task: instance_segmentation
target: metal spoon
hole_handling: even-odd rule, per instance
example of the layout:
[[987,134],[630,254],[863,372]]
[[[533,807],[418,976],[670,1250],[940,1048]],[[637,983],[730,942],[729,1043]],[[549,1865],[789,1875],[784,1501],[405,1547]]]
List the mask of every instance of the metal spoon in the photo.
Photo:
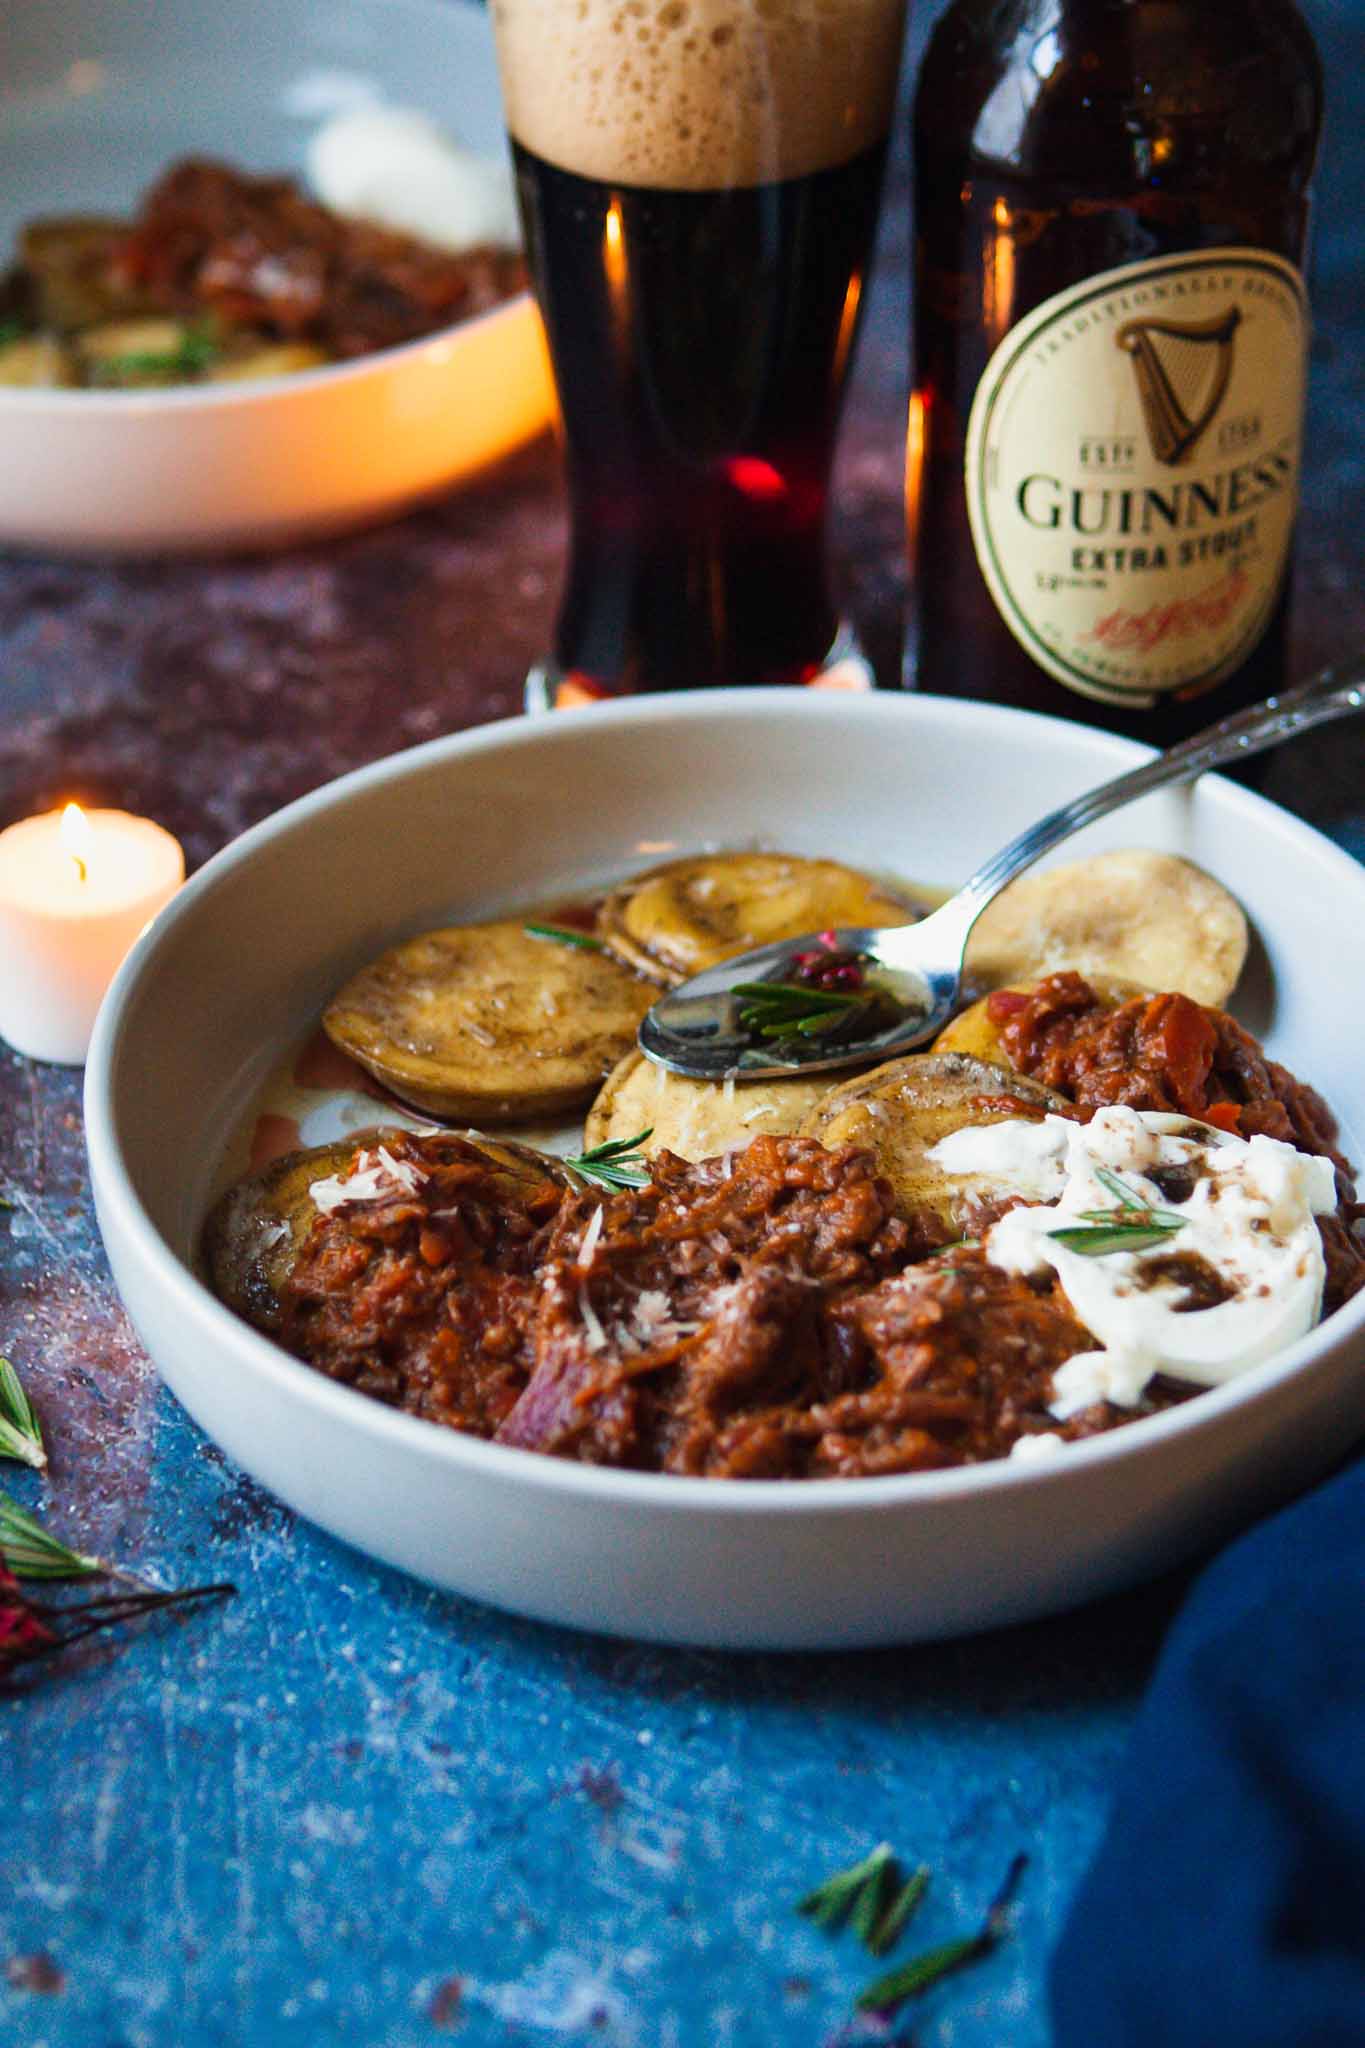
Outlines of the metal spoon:
[[937,1033],[959,1005],[965,948],[974,923],[997,894],[1048,851],[1088,825],[1158,788],[1188,780],[1235,759],[1248,758],[1324,722],[1365,709],[1365,653],[1323,670],[1310,683],[1223,720],[1149,762],[1077,798],[1032,826],[985,863],[951,899],[917,924],[886,929],[844,928],[832,935],[837,948],[864,955],[871,980],[894,999],[882,1005],[852,1005],[830,1033],[760,1045],[739,1018],[744,1004],[734,993],[737,983],[793,983],[799,955],[821,944],[814,935],[786,940],[744,953],[695,976],[658,1000],[640,1024],[638,1042],[649,1059],[681,1075],[704,1079],[777,1077],[831,1071],[876,1061],[912,1049]]

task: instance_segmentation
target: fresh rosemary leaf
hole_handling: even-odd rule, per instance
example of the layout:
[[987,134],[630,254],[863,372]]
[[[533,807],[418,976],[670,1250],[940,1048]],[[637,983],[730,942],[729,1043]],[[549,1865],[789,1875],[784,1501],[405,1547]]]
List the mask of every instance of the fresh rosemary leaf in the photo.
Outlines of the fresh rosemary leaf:
[[25,331],[21,322],[13,319],[0,320],[0,347],[5,347],[22,338]]
[[4,1492],[0,1490],[0,1562],[19,1577],[50,1579],[82,1578],[100,1574],[106,1569],[99,1559],[73,1550],[51,1534]]
[[1115,1196],[1123,1209],[1144,1210],[1147,1206],[1144,1200],[1133,1190],[1129,1188],[1117,1174],[1102,1166],[1096,1166],[1095,1177],[1108,1192]]
[[605,950],[603,942],[587,933],[571,928],[552,924],[527,922],[523,926],[523,930],[527,935],[579,949],[600,952]]
[[923,1992],[952,1972],[986,1953],[979,1934],[953,1941],[928,1950],[876,1980],[859,1995],[855,2002],[858,2011],[883,2011],[893,2008],[912,1996]]
[[888,1855],[873,1874],[866,1880],[853,1902],[849,1918],[849,1925],[856,1938],[865,1946],[870,1947],[873,1935],[889,1903],[888,1893],[896,1877],[894,1860]]
[[910,1997],[923,1993],[951,1973],[985,1957],[995,1949],[1008,1933],[1008,1910],[1028,1861],[1023,1853],[1015,1856],[978,1932],[941,1945],[924,1952],[875,1980],[856,1998],[856,2009],[865,2012],[889,2012]]
[[648,1127],[630,1138],[606,1142],[583,1153],[566,1158],[562,1163],[581,1181],[611,1189],[638,1189],[649,1184],[651,1173],[638,1148],[652,1135],[652,1127]]
[[822,1928],[833,1931],[844,1924],[868,1887],[878,1889],[892,1861],[893,1853],[889,1844],[882,1843],[860,1862],[834,1874],[796,1903],[796,1911]]
[[1049,1232],[1049,1239],[1080,1255],[1092,1257],[1122,1252],[1136,1252],[1160,1246],[1185,1226],[1182,1218],[1172,1223],[1160,1222],[1144,1211],[1140,1219],[1127,1223],[1116,1221]]
[[0,1357],[0,1456],[11,1458],[40,1470],[46,1467],[47,1458],[39,1423],[13,1365],[5,1357]]
[[865,1945],[870,1953],[879,1958],[888,1954],[895,1945],[924,1898],[930,1882],[931,1873],[927,1866],[920,1866],[895,1893],[865,1939]]

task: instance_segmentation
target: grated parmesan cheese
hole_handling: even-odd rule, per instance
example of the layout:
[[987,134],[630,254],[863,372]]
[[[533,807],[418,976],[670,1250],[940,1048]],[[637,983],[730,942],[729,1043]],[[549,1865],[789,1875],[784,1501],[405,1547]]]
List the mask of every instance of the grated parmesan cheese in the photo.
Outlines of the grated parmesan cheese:
[[591,1267],[596,1247],[602,1231],[604,1215],[603,1207],[599,1205],[594,1211],[581,1239],[576,1257],[576,1265],[585,1271]]
[[310,1184],[309,1195],[319,1212],[326,1215],[347,1204],[387,1199],[397,1192],[415,1194],[427,1175],[412,1162],[398,1160],[382,1145],[376,1153],[364,1148],[358,1154],[355,1168],[348,1176],[334,1175]]
[[586,1348],[595,1354],[606,1348],[608,1343],[607,1334],[591,1303],[586,1283],[580,1283],[577,1298],[580,1315],[586,1331]]

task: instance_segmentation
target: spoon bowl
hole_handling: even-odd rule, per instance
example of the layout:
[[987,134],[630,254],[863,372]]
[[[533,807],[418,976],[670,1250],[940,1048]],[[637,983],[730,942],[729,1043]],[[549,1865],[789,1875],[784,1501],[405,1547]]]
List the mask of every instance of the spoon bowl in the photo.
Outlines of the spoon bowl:
[[[656,1002],[638,1027],[639,1048],[653,1062],[685,1077],[705,1080],[782,1078],[873,1064],[914,1049],[936,1035],[960,1004],[966,943],[980,914],[1009,883],[1074,833],[1158,788],[1192,779],[1209,770],[1265,751],[1312,727],[1365,709],[1365,654],[1321,670],[1309,683],[1226,718],[1141,766],[1074,799],[1029,828],[981,866],[953,897],[917,924],[887,928],[849,928],[822,935],[803,935],[743,953],[694,976]],[[802,978],[803,957],[832,944],[862,965],[864,988],[860,994],[830,995]]]

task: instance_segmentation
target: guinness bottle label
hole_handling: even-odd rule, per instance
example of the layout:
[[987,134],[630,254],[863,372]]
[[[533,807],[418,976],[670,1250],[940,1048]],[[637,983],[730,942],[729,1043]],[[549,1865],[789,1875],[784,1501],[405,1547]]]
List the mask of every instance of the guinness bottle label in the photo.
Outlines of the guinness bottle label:
[[1291,264],[1261,250],[1225,247],[1146,261],[1094,276],[1039,306],[1007,334],[988,364],[973,401],[966,446],[966,496],[977,557],[995,603],[1016,638],[1046,671],[1081,694],[1112,704],[1150,707],[1165,693],[1207,688],[1246,660],[1270,622],[1286,571],[1297,506],[1309,322],[1302,276]]

